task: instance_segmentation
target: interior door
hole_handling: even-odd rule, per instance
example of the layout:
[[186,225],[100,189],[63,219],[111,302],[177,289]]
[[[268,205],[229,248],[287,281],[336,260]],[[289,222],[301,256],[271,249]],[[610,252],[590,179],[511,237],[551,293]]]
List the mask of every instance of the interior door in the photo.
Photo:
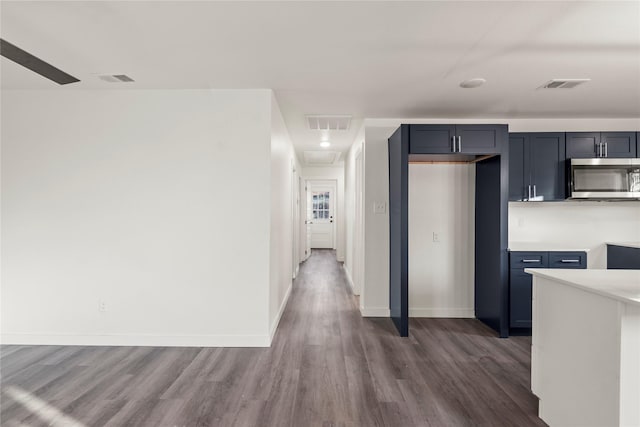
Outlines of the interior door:
[[315,248],[334,249],[334,232],[335,228],[334,223],[335,187],[325,184],[312,183],[311,188],[311,248]]
[[311,228],[313,220],[312,217],[312,202],[311,191],[308,183],[305,183],[305,244],[305,248],[304,261],[311,255],[311,244],[312,232]]

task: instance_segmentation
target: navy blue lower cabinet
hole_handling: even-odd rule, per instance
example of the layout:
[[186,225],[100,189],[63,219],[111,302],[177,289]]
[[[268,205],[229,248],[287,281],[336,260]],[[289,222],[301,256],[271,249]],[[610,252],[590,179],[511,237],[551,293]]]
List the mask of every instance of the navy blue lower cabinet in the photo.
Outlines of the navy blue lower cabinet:
[[585,269],[587,265],[586,252],[558,252],[554,251],[518,252],[510,252],[509,297],[509,325],[511,334],[530,334],[532,325],[532,276],[524,272],[524,268],[551,268],[574,269]]
[[607,269],[640,269],[640,248],[631,247],[625,246],[613,245],[607,244]]
[[531,328],[532,316],[532,277],[522,269],[513,269],[510,273],[510,328]]

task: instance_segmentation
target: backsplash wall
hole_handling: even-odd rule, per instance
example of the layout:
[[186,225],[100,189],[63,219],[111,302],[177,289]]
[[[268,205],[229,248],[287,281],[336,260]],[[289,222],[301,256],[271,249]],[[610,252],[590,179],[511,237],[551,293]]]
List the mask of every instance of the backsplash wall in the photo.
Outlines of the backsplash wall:
[[509,202],[509,242],[535,242],[550,243],[588,249],[588,268],[606,268],[606,242],[621,242],[640,241],[640,202],[632,201],[616,202],[576,201],[542,203],[530,202]]

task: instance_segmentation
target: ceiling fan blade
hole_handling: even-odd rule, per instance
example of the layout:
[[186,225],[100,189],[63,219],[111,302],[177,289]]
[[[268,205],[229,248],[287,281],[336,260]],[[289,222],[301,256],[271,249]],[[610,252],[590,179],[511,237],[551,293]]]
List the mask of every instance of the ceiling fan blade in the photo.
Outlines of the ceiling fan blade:
[[10,43],[3,39],[0,39],[0,55],[40,75],[61,85],[72,83],[79,82],[80,80],[64,72],[57,68]]

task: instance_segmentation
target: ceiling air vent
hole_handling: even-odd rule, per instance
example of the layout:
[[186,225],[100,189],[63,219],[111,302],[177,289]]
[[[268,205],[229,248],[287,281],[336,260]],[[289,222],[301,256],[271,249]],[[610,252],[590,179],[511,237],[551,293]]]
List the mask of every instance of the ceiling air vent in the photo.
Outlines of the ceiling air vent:
[[351,116],[347,115],[308,115],[306,116],[308,124],[310,130],[327,131],[348,131],[350,124]]
[[119,83],[134,82],[134,80],[130,77],[126,75],[122,74],[115,74],[113,75],[100,75],[98,76],[101,80],[112,83]]
[[309,165],[330,165],[334,164],[339,160],[340,156],[340,152],[334,151],[304,151],[303,155],[305,163]]
[[579,85],[590,81],[592,79],[552,79],[539,88],[546,89],[561,89],[559,88],[569,89],[573,88]]

